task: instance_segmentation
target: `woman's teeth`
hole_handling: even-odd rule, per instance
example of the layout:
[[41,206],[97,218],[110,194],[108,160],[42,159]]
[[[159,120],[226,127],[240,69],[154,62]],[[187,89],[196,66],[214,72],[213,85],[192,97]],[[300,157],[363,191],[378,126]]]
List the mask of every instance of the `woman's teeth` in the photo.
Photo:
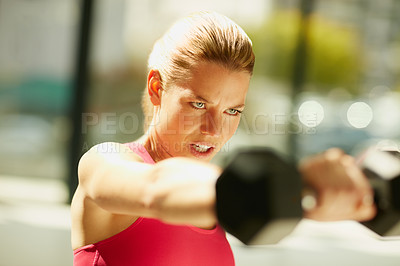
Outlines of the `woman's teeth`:
[[210,147],[211,149],[211,147],[204,145],[194,144],[194,147],[196,151],[201,152],[206,152]]

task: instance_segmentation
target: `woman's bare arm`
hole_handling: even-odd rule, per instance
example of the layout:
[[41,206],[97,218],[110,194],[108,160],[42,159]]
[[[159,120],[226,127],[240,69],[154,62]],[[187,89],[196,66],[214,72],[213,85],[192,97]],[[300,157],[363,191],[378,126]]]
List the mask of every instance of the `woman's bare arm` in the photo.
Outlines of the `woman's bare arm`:
[[214,226],[217,221],[215,213],[215,183],[221,171],[218,167],[186,158],[173,158],[165,160],[153,165],[143,163],[141,158],[124,145],[116,143],[104,143],[94,147],[81,158],[79,165],[79,185],[85,196],[103,209],[114,214],[123,214],[135,216],[141,216],[159,219],[169,223],[182,224],[189,224],[206,228]]

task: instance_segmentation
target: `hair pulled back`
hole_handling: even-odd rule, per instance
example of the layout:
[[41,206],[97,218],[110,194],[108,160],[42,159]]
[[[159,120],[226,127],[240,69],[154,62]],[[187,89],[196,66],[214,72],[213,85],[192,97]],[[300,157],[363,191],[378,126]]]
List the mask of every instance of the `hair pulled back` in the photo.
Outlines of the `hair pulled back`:
[[[167,90],[171,84],[178,84],[187,81],[191,76],[191,70],[195,67],[198,62],[204,61],[213,62],[221,65],[232,71],[245,71],[252,74],[255,61],[255,57],[252,48],[252,42],[245,32],[235,23],[227,17],[215,12],[202,12],[195,13],[176,22],[160,39],[156,41],[148,61],[148,71],[152,70],[158,70],[161,78],[162,89]],[[145,130],[147,130],[147,124],[153,114],[153,106],[150,101],[146,88],[142,101],[142,106],[145,117]]]

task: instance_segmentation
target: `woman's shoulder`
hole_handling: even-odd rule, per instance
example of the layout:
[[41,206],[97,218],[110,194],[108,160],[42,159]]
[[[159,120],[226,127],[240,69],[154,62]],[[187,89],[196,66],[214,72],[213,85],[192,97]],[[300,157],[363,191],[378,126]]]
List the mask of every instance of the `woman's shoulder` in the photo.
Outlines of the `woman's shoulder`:
[[144,162],[141,156],[136,153],[126,144],[115,142],[104,142],[95,145],[88,150],[88,151],[84,153],[80,160],[78,169],[82,169],[89,168],[93,169],[95,166],[107,164],[107,162],[114,163],[125,161]]
[[95,145],[88,151],[84,154],[86,155],[86,154],[90,156],[105,156],[114,158],[116,157],[120,157],[123,159],[129,159],[137,161],[142,161],[141,157],[137,155],[135,151],[135,147],[137,147],[136,149],[140,149],[141,145],[135,142],[126,143],[110,142],[104,142]]
[[[90,148],[86,153],[93,154],[93,153],[98,154],[118,154],[125,153],[131,150],[128,144],[131,144],[129,143],[107,142],[103,142],[95,145]],[[134,143],[136,142],[132,142],[130,143]]]

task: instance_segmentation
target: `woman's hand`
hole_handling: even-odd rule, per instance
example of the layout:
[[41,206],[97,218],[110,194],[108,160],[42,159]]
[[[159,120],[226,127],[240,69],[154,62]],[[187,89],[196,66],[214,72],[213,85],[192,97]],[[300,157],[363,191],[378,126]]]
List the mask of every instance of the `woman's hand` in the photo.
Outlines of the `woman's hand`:
[[311,219],[323,221],[350,220],[365,221],[373,218],[376,213],[376,208],[373,203],[373,192],[368,181],[360,169],[356,164],[354,158],[346,154],[340,149],[333,148],[317,156],[306,159],[300,163],[299,168],[301,174],[306,185],[315,191],[317,200],[315,207],[305,212],[305,217]]

